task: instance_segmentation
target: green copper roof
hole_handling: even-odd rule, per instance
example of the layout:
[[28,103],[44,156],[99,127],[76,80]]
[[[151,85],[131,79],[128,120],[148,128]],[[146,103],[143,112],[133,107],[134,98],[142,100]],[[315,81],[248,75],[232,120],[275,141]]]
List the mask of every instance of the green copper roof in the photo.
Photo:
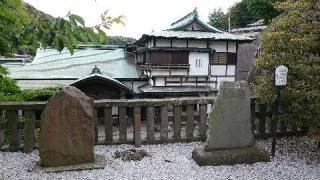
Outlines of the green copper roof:
[[142,38],[143,39],[147,37],[169,38],[188,39],[197,39],[220,40],[225,40],[244,41],[250,41],[255,39],[249,37],[245,35],[241,35],[226,33],[214,33],[210,32],[192,31],[176,31],[164,30],[166,31],[152,32],[148,34],[144,34]]
[[171,26],[167,29],[170,30],[180,30],[185,27],[193,23],[193,22],[197,22],[199,24],[209,32],[221,33],[224,32],[220,30],[214,27],[213,27],[207,23],[201,20],[198,15],[197,9],[194,9],[194,10],[182,18],[175,22],[171,24]]
[[86,48],[77,48],[72,56],[67,49],[63,50],[61,53],[56,51],[55,49],[39,49],[32,63],[27,63],[22,66],[9,67],[10,77],[17,79],[30,79],[53,78],[77,78],[75,79],[81,78],[87,76],[91,74],[93,68],[97,67],[103,75],[109,76],[113,78],[138,78],[139,76],[138,70],[136,68],[134,62],[131,62],[125,59],[125,50],[121,48],[112,48],[114,49],[91,47]]

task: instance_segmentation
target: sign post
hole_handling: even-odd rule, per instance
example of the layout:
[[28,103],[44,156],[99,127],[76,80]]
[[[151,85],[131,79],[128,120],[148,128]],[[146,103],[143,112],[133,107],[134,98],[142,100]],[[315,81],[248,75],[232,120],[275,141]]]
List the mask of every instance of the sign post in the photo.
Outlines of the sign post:
[[275,85],[277,92],[277,97],[274,110],[275,108],[276,117],[272,119],[272,125],[271,123],[272,129],[272,145],[271,154],[274,158],[275,153],[276,143],[277,122],[278,118],[279,106],[281,91],[281,89],[285,87],[287,83],[287,79],[288,69],[286,66],[282,65],[276,67],[274,74],[274,79]]

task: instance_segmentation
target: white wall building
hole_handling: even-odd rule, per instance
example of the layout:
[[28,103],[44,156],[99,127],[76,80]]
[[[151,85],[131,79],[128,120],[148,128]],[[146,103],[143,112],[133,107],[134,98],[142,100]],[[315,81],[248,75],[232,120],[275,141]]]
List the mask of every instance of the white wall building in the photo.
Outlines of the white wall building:
[[217,90],[221,81],[235,81],[235,76],[237,60],[237,50],[239,44],[252,41],[253,39],[243,35],[230,34],[219,30],[200,20],[196,9],[184,17],[175,22],[166,30],[145,34],[135,43],[136,47],[135,51],[136,55],[136,59],[139,67],[149,79],[149,84],[140,88],[144,93],[161,92],[167,92],[167,88],[174,92],[185,92],[189,90],[197,93],[202,92],[208,92]]

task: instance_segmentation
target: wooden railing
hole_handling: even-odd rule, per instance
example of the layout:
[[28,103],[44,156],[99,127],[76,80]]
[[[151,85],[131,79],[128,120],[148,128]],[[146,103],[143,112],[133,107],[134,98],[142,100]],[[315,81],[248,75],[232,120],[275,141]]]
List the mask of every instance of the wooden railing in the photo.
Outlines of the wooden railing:
[[[206,139],[206,130],[207,110],[209,105],[214,103],[215,97],[189,97],[187,98],[151,99],[124,99],[114,100],[110,99],[100,100],[96,100],[94,104],[94,124],[95,140],[96,144],[113,144],[132,143],[139,147],[143,143],[161,143],[197,141]],[[21,149],[25,152],[31,152],[37,145],[37,133],[40,129],[40,114],[47,102],[0,102],[0,150],[16,151]]]
[[[252,101],[251,106],[251,117],[252,129],[256,138],[260,139],[264,139],[272,137],[272,119],[273,117],[274,119],[277,112],[279,116],[283,113],[281,107],[272,107],[272,105],[268,104],[259,104]],[[307,133],[308,129],[308,127],[304,124],[300,122],[291,121],[287,121],[280,118],[280,120],[277,120],[276,129],[276,133],[277,137],[289,136],[302,135]]]
[[142,64],[144,65],[139,65],[139,68],[143,70],[160,69],[185,69],[189,70],[190,68],[190,64]]
[[[152,99],[126,99],[112,100],[108,99],[102,100],[96,100],[94,104],[94,118],[95,140],[96,144],[115,144],[130,143],[138,146],[144,144],[180,142],[201,141],[206,140],[208,109],[214,103],[215,97],[188,97],[186,98]],[[22,150],[27,153],[32,151],[37,145],[37,141],[40,128],[40,116],[41,112],[45,106],[47,102],[0,102],[0,150],[5,151],[13,151]],[[256,138],[266,138],[271,137],[271,119],[274,115],[270,106],[262,104],[258,104],[252,103],[251,109],[252,117],[252,128]],[[304,126],[294,123],[279,120],[277,127],[277,136],[286,136],[303,134],[308,131]]]

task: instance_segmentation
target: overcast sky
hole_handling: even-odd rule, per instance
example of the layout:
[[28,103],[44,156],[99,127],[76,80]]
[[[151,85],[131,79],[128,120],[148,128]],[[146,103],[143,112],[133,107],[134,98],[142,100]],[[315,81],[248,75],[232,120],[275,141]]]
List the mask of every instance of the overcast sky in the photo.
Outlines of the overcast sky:
[[126,16],[125,21],[125,26],[119,25],[113,26],[113,29],[107,31],[107,35],[115,35],[139,38],[144,33],[148,33],[152,31],[159,31],[165,29],[173,22],[177,20],[193,10],[196,6],[200,16],[203,20],[208,21],[208,14],[215,9],[220,8],[225,11],[240,0],[24,0],[38,9],[56,17],[63,17],[70,11],[71,13],[81,15],[85,20],[87,26],[92,26],[100,23],[100,16],[103,11],[108,9],[111,16],[123,15]]

